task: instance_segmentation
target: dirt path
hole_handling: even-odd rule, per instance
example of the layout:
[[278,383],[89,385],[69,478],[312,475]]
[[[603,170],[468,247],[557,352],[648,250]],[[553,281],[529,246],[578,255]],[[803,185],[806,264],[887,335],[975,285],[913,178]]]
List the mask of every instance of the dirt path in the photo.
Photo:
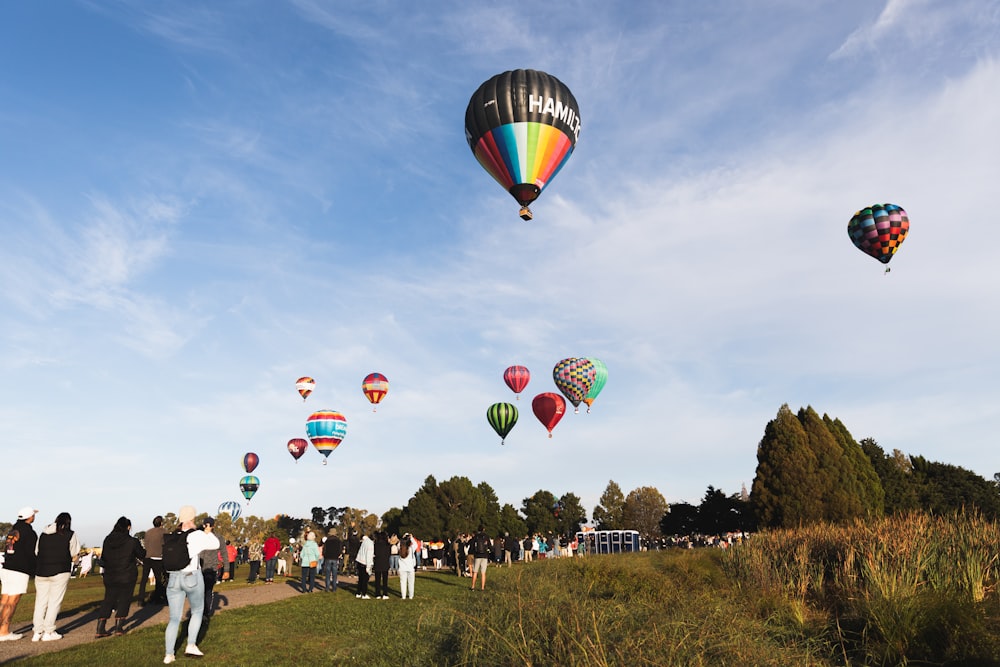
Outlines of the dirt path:
[[[54,652],[92,641],[111,641],[112,638],[97,640],[95,636],[97,621],[97,606],[88,603],[85,608],[63,609],[58,618],[57,631],[64,636],[61,640],[46,642],[31,642],[32,626],[31,620],[12,624],[11,631],[24,634],[20,640],[0,642],[0,664],[26,657]],[[215,605],[217,614],[246,606],[272,603],[300,594],[297,579],[276,579],[275,584],[260,584],[227,588],[228,584],[224,583],[215,585],[216,600]],[[125,627],[126,633],[139,628],[145,628],[168,623],[169,611],[166,606],[150,605],[143,607],[133,604]],[[353,586],[356,582],[355,578],[341,575],[338,582]],[[337,590],[336,595],[347,595],[345,590]]]

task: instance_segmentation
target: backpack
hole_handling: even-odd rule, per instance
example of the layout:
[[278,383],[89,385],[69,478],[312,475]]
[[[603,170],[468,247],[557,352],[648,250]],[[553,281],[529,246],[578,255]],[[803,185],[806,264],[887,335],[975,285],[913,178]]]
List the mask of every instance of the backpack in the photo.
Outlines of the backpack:
[[188,550],[187,541],[187,535],[195,529],[184,531],[177,530],[171,533],[164,534],[163,539],[162,561],[165,571],[169,572],[182,570],[190,564],[191,560]]
[[476,534],[473,544],[474,555],[478,556],[481,555],[488,555],[489,550],[489,546],[485,535],[481,532]]

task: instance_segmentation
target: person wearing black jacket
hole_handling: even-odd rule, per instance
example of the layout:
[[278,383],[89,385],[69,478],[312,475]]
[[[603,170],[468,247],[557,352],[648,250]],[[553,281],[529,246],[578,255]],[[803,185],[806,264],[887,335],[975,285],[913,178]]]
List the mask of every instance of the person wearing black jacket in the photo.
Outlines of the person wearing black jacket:
[[6,536],[4,544],[5,558],[0,573],[0,641],[18,640],[22,634],[10,632],[10,624],[21,595],[26,593],[30,577],[36,573],[36,550],[37,536],[32,526],[37,510],[30,507],[25,507],[18,511],[17,519]]
[[[131,599],[138,577],[138,565],[142,564],[146,554],[139,540],[131,535],[131,521],[124,516],[119,518],[111,532],[104,540],[101,555],[105,592],[104,599],[98,612],[97,638],[124,634],[124,625],[129,613]],[[112,610],[115,610],[115,627],[109,631],[105,625],[110,618]]]
[[388,599],[388,576],[390,560],[391,548],[386,531],[379,531],[375,533],[374,542],[374,550],[373,569],[375,581],[375,599]]
[[322,551],[324,562],[325,591],[332,592],[336,591],[338,579],[339,560],[343,551],[343,545],[341,539],[335,533],[331,533],[325,540],[323,544]]
[[39,534],[36,548],[37,558],[35,585],[36,596],[33,620],[33,633],[32,641],[51,641],[61,639],[62,635],[56,632],[56,622],[69,581],[73,562],[81,549],[75,532],[71,528],[71,515],[65,511],[56,516],[55,522],[47,527]]

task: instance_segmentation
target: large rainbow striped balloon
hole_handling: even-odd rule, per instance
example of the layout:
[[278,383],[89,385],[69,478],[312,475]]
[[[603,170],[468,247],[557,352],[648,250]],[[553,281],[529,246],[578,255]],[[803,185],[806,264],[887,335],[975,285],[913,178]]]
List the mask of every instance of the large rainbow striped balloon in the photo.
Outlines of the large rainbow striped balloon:
[[483,83],[472,96],[466,110],[465,125],[467,141],[480,165],[522,205],[521,218],[532,219],[528,207],[567,162],[575,146],[581,127],[578,105],[571,91],[557,78],[544,72],[529,69],[509,71],[496,75]]
[[[319,410],[310,415],[306,423],[306,433],[313,446],[325,457],[329,456],[339,445],[346,435],[347,429],[345,415],[333,410]],[[322,463],[327,464],[326,457]]]

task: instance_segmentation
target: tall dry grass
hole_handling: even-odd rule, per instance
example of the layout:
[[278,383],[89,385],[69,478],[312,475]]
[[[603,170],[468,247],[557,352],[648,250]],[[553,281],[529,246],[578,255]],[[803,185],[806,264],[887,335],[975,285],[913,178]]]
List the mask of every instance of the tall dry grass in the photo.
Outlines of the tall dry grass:
[[762,532],[729,551],[723,565],[745,591],[754,591],[773,601],[764,610],[773,615],[777,600],[798,611],[800,622],[827,623],[844,652],[874,664],[905,664],[912,659],[950,659],[997,650],[990,627],[997,620],[1000,532],[998,524],[971,513],[948,516],[914,514],[843,525],[822,524],[791,530]]

